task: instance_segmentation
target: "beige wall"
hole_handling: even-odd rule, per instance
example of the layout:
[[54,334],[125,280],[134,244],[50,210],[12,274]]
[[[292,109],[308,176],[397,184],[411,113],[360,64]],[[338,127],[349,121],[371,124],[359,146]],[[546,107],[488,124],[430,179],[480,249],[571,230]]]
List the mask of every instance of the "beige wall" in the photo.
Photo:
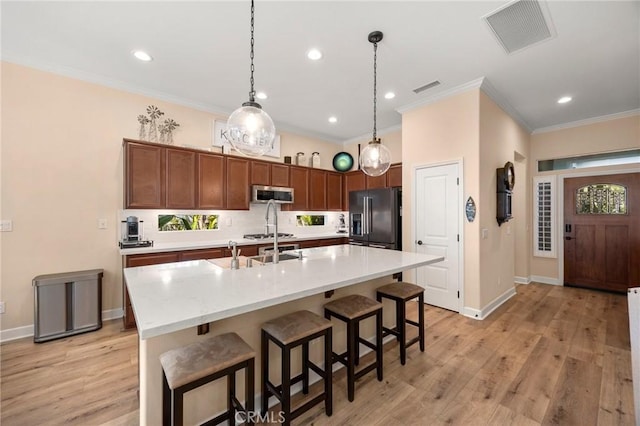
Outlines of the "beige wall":
[[[523,158],[529,150],[529,134],[485,94],[481,90],[479,107],[480,121],[479,141],[480,147],[480,159],[479,174],[480,188],[478,208],[478,220],[480,229],[488,229],[488,238],[480,240],[480,306],[485,307],[514,286],[514,281],[516,258],[516,241],[519,255],[526,255],[524,247],[529,247],[528,236],[523,225],[530,221],[525,205],[527,197],[526,173],[522,175],[516,174],[519,182],[514,188],[512,204],[517,213],[513,219],[499,226],[496,219],[497,199],[496,187],[497,183],[496,169],[501,168],[509,161],[515,164],[522,164]],[[521,173],[525,167],[517,167]],[[516,156],[520,161],[516,162]]]
[[[602,122],[532,135],[529,165],[531,176],[546,175],[569,176],[573,174],[598,173],[602,171],[609,171],[613,173],[622,170],[638,169],[638,165],[626,165],[605,167],[576,169],[537,173],[537,161],[542,160],[640,148],[640,113],[629,117],[614,119]],[[535,277],[542,277],[560,280],[558,258],[544,258],[531,256],[530,274]],[[560,249],[557,256],[563,256]],[[532,186],[531,180],[528,184]]]
[[[389,149],[391,156],[391,163],[398,163],[402,162],[402,130],[399,129],[386,132],[384,130],[378,133],[378,138],[380,138],[382,144]],[[364,137],[358,140],[350,141],[344,144],[343,150],[351,154],[354,159],[354,165],[352,170],[358,170],[358,145],[359,143],[362,151],[365,147],[372,138],[370,134],[369,137]]]
[[[144,113],[147,105],[154,104],[181,125],[175,135],[175,144],[206,148],[211,146],[213,120],[226,118],[178,105],[9,63],[2,62],[2,121],[1,218],[13,220],[13,232],[3,232],[1,241],[2,259],[0,299],[6,302],[6,312],[2,317],[2,330],[33,325],[33,290],[31,282],[36,275],[97,268],[105,269],[103,285],[103,310],[121,308],[121,262],[117,245],[119,230],[118,210],[122,208],[122,138],[138,138],[137,115]],[[281,155],[292,155],[302,150],[308,155],[313,151],[321,152],[323,168],[331,169],[331,157],[342,149],[340,145],[286,133],[281,133]],[[107,218],[108,230],[97,229],[97,218]]]
[[[403,195],[403,250],[413,251],[414,219],[413,208],[415,171],[416,167],[445,162],[463,160],[464,200],[472,195],[480,211],[483,202],[480,198],[479,171],[479,90],[473,90],[445,99],[439,102],[403,113],[402,123]],[[472,224],[464,220],[464,298],[465,306],[479,309],[481,305],[480,278],[479,230],[480,216]],[[414,279],[410,273],[408,279]]]

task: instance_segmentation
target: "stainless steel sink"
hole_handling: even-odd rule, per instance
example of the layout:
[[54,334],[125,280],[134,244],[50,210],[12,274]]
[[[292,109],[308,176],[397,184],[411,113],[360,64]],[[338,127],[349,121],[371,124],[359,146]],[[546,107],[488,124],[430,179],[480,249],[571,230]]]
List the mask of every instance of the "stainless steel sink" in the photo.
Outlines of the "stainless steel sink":
[[[252,267],[256,263],[260,264],[260,263],[264,264],[273,262],[273,257],[272,253],[267,255],[262,255],[252,256],[247,259],[247,267]],[[279,257],[279,261],[282,261],[295,259],[299,259],[300,255],[296,254],[284,253],[280,253]]]

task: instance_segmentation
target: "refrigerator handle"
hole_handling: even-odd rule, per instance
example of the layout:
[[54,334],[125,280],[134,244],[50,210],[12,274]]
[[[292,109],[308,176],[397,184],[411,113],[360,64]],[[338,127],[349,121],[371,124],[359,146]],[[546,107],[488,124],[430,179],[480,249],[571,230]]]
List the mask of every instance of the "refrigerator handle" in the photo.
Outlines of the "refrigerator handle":
[[367,234],[371,234],[372,214],[373,208],[372,204],[373,198],[368,196],[366,201],[367,207]]
[[364,196],[363,199],[363,235],[367,235],[368,233],[368,197]]

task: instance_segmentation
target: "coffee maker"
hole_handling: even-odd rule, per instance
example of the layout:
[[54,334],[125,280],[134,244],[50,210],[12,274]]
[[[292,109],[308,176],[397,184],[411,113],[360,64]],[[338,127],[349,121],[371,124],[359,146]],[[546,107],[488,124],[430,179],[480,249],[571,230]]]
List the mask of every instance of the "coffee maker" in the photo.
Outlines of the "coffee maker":
[[137,216],[128,216],[125,221],[121,221],[122,227],[122,231],[121,240],[119,244],[121,248],[146,247],[152,246],[154,242],[144,240],[143,229],[143,221],[139,220]]

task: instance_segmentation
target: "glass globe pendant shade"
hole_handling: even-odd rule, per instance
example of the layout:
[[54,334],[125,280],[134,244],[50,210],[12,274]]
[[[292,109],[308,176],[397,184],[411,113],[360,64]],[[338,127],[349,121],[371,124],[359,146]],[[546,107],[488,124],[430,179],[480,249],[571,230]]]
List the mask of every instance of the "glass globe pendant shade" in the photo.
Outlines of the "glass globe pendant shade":
[[267,113],[263,111],[259,104],[252,102],[246,102],[239,108],[232,113],[227,122],[228,138],[234,149],[247,156],[261,156],[273,148],[273,142],[275,138],[275,127],[273,121]]
[[370,176],[379,176],[387,172],[391,163],[391,157],[390,152],[387,147],[386,147],[379,142],[370,142],[361,152],[359,160],[360,167],[364,173]]

